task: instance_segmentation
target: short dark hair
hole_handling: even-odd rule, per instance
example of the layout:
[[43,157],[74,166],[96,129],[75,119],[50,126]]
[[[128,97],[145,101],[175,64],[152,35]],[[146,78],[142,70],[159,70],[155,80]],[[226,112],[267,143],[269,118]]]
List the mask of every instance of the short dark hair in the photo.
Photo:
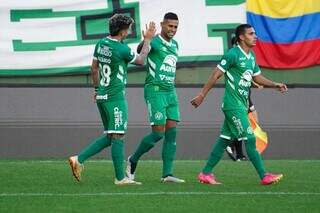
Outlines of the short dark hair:
[[134,23],[134,21],[131,17],[121,14],[114,14],[109,20],[109,32],[111,36],[115,36],[118,35],[121,30],[124,30],[129,28],[132,23]]
[[164,19],[178,20],[178,18],[177,14],[170,12],[169,12],[165,14],[163,19],[166,20]]
[[242,24],[238,26],[237,27],[235,30],[235,35],[236,36],[232,37],[231,42],[232,46],[239,43],[240,39],[240,35],[246,34],[245,33],[247,28],[248,29],[253,27],[249,24]]

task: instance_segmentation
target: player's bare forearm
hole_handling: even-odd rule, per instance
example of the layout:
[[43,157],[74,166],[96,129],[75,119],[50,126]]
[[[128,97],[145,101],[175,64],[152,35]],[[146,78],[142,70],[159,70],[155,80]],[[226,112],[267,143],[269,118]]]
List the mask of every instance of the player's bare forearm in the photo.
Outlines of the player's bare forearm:
[[144,64],[145,59],[147,56],[150,50],[150,40],[146,39],[144,39],[142,47],[140,51],[140,53],[137,57],[135,61],[135,64],[142,65]]
[[267,87],[276,88],[281,92],[283,93],[287,91],[287,86],[285,84],[281,83],[274,82],[268,79],[262,75],[261,74],[256,76],[255,77],[254,75],[253,80],[260,85],[266,86]]
[[151,40],[155,35],[156,31],[155,24],[154,22],[150,22],[148,26],[147,24],[146,27],[145,31],[142,31],[143,36],[144,38],[142,47],[140,53],[137,57],[134,63],[138,65],[143,65],[146,58],[150,50],[150,44]]
[[203,101],[208,93],[215,85],[217,81],[223,74],[223,73],[220,69],[216,68],[215,68],[212,73],[207,82],[203,87],[199,94],[191,100],[191,103],[195,108],[199,106]]
[[274,88],[276,87],[276,83],[268,79],[262,75],[260,74],[261,75],[254,76],[253,79],[256,84],[262,85],[268,87]]
[[217,81],[223,74],[223,73],[220,69],[216,68],[215,68],[211,74],[207,82],[203,87],[200,93],[205,97],[206,97],[206,96],[210,90],[214,87]]
[[92,63],[91,70],[93,85],[95,88],[98,87],[99,75],[99,62],[97,60],[93,60]]

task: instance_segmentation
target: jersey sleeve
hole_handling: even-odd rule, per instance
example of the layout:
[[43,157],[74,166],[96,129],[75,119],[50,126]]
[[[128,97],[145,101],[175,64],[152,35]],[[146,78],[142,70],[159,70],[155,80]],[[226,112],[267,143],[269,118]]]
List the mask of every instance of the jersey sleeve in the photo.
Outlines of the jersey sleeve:
[[255,65],[253,71],[253,76],[256,76],[261,74],[261,70],[258,64],[255,62]]
[[250,53],[253,55],[254,59],[253,76],[256,76],[261,74],[261,70],[259,66],[256,61],[256,57],[253,51]]
[[224,54],[219,64],[217,65],[218,69],[225,73],[226,71],[230,69],[235,62],[235,55],[230,52],[229,50],[225,55]]
[[130,63],[134,62],[136,58],[136,54],[129,46],[125,46],[121,52],[121,55],[124,60],[128,63]]

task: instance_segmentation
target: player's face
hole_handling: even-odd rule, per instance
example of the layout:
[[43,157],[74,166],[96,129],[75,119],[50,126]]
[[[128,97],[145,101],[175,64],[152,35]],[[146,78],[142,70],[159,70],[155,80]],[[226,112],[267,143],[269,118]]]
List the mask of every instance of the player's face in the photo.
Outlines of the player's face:
[[256,33],[255,32],[254,28],[247,28],[245,34],[244,34],[242,39],[243,41],[246,45],[247,46],[251,48],[256,45],[257,37]]
[[173,38],[175,35],[176,34],[179,22],[178,20],[166,19],[162,22],[161,23],[161,34],[164,38],[169,40]]

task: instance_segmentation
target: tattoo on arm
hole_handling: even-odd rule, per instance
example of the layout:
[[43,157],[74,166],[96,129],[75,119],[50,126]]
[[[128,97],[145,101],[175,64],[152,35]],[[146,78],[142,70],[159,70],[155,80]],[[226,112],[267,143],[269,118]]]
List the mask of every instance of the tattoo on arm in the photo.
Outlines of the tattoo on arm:
[[144,61],[150,50],[150,41],[148,40],[146,40],[143,42],[143,46],[142,46],[140,54],[138,55],[135,61],[136,64],[143,65],[144,63]]
[[144,43],[144,41],[140,42],[137,48],[137,52],[139,55],[141,51]]

